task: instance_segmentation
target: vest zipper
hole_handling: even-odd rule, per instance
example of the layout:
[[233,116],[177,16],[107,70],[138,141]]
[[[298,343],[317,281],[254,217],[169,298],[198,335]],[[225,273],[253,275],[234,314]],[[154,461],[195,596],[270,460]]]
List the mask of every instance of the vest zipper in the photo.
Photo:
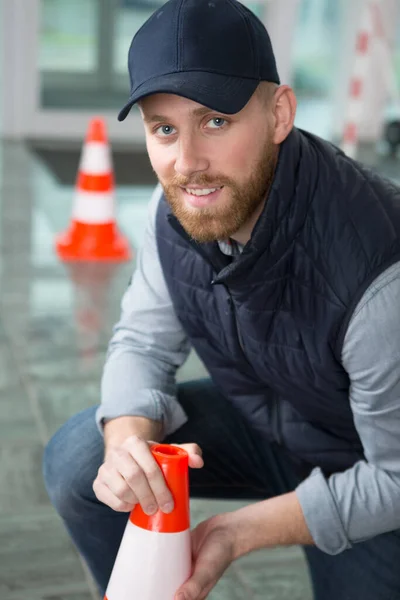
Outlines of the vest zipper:
[[229,296],[229,301],[233,315],[234,319],[237,337],[241,351],[245,360],[248,364],[254,371],[254,369],[247,356],[245,350],[242,335],[240,329],[238,320],[234,303],[233,299],[228,289],[229,288],[226,288]]
[[282,445],[282,437],[281,420],[281,416],[278,404],[278,401],[274,393],[273,395],[271,405],[270,418],[271,416],[271,427],[273,435],[278,444]]
[[[237,316],[236,311],[234,305],[232,309],[234,315],[236,330],[240,347],[247,361],[248,362],[249,362],[247,357],[245,353],[244,345],[242,335],[240,330]],[[232,298],[231,301],[233,303]]]

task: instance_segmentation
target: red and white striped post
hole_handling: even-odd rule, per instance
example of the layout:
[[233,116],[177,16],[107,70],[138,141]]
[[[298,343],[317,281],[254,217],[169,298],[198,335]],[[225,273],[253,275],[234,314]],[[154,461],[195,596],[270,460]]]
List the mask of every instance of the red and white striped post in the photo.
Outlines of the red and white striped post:
[[350,82],[346,116],[341,147],[345,154],[352,158],[356,157],[358,148],[359,138],[359,127],[363,112],[364,93],[366,76],[367,76],[372,44],[372,39],[374,35],[374,26],[373,9],[371,0],[365,0],[362,12],[362,17],[360,27],[357,33],[353,71]]

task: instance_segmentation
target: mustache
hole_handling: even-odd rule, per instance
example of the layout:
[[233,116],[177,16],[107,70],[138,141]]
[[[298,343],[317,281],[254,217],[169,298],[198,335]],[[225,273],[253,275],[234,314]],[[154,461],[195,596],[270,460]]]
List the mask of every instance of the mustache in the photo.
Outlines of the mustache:
[[192,177],[187,177],[180,175],[175,175],[168,183],[168,187],[186,187],[190,185],[204,186],[215,187],[227,186],[232,184],[231,180],[225,177],[219,176],[212,176],[204,174],[200,174]]

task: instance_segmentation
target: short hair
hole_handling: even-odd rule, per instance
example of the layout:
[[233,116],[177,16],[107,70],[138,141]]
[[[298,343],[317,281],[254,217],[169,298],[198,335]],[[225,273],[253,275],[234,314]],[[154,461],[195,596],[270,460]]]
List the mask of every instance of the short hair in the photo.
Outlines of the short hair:
[[279,86],[275,82],[261,81],[257,87],[255,93],[259,98],[265,105],[265,106],[269,106],[275,93]]

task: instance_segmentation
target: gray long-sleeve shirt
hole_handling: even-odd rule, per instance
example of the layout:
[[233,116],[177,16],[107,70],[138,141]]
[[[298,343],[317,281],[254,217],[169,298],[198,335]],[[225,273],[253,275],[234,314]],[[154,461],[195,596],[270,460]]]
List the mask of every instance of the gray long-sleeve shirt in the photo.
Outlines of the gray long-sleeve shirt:
[[[382,533],[400,528],[400,262],[390,267],[376,279],[366,291],[355,310],[347,330],[342,351],[342,363],[350,378],[349,398],[356,428],[363,444],[366,460],[360,461],[346,471],[326,478],[318,467],[300,484],[296,490],[309,529],[317,546],[328,554],[336,554],[356,543]],[[187,419],[176,398],[176,370],[187,358],[190,348],[186,335],[175,314],[159,260],[155,234],[155,217],[162,190],[157,186],[149,205],[149,218],[144,241],[132,281],[123,298],[121,318],[116,326],[110,344],[102,380],[102,401],[97,413],[99,428],[105,420],[124,415],[144,416],[162,422],[166,434],[176,431]]]

